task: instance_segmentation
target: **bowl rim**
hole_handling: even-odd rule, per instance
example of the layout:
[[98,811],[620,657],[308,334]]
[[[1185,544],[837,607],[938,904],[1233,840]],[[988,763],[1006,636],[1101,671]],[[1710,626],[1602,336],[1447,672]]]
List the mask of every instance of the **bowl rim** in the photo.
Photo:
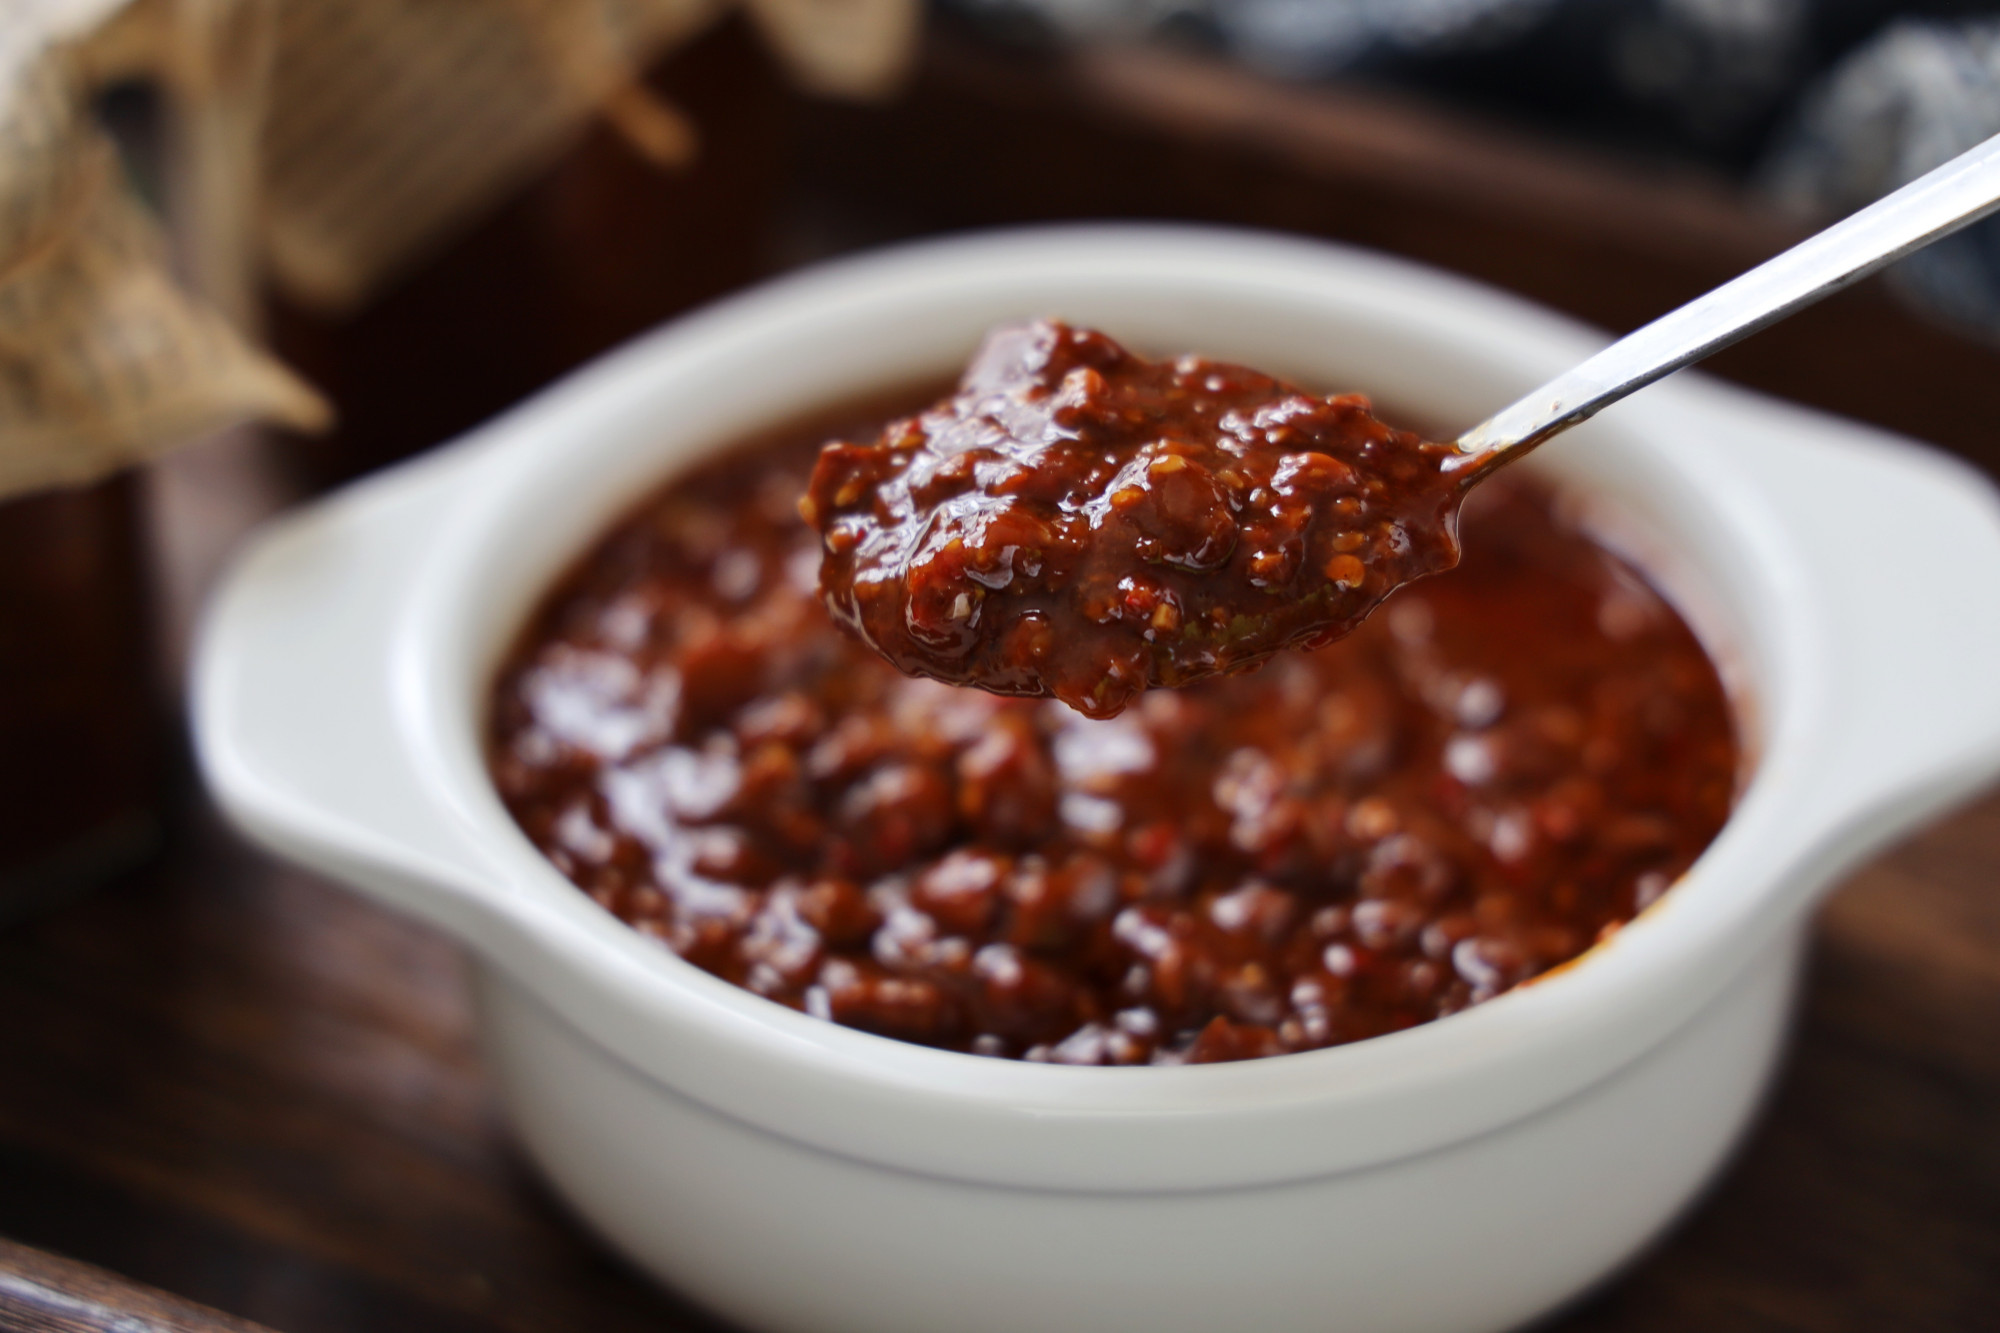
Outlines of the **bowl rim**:
[[[1556,974],[1440,1021],[1346,1046],[1227,1065],[1099,1070],[993,1060],[906,1043],[812,1019],[705,973],[638,935],[582,894],[533,848],[502,807],[485,771],[479,721],[498,637],[476,617],[503,617],[477,590],[530,522],[613,448],[588,432],[686,389],[725,382],[730,366],[796,339],[924,315],[1061,281],[1191,303],[1232,299],[1267,311],[1319,306],[1488,363],[1531,385],[1602,341],[1565,319],[1460,278],[1331,244],[1209,228],[1117,225],[1033,229],[904,245],[787,276],[639,339],[454,448],[454,463],[430,468],[435,514],[389,610],[388,675],[409,771],[457,836],[461,875],[498,925],[463,932],[579,1030],[660,1084],[776,1134],[906,1169],[1049,1187],[1201,1188],[1355,1169],[1481,1133],[1579,1092],[1667,1038],[1798,917],[1819,884],[1888,829],[1827,841],[1847,809],[1825,809],[1826,718],[1843,696],[1824,654],[1840,642],[1819,569],[1798,550],[1798,524],[1745,461],[1764,446],[1741,428],[1746,395],[1692,379],[1655,388],[1647,414],[1600,417],[1577,437],[1654,464],[1653,484],[1686,486],[1700,468],[1715,539],[1734,543],[1734,594],[1753,610],[1761,760],[1722,833],[1658,906]],[[1962,788],[2000,766],[1999,721],[1956,772]],[[539,577],[505,585],[516,625],[560,565],[543,557]],[[652,485],[670,474],[669,450],[656,446]],[[1263,1144],[1228,1143],[1218,1134],[1268,1134]],[[1170,1161],[1174,1149],[1199,1149],[1199,1160]]]

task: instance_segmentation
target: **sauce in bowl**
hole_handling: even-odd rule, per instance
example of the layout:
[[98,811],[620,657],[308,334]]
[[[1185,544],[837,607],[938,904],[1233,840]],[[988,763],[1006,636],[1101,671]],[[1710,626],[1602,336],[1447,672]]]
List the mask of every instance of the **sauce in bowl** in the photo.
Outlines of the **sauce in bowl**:
[[796,511],[822,440],[863,438],[856,418],[808,422],[738,446],[674,482],[608,533],[545,598],[497,676],[489,725],[491,771],[525,832],[584,893],[697,966],[785,1005],[891,1037],[980,1054],[1084,1064],[1197,1063],[1309,1050],[1403,1029],[1487,999],[1573,958],[1642,909],[1688,867],[1728,817],[1739,753],[1724,687],[1693,633],[1639,573],[1589,538],[1530,479],[1500,476],[1467,504],[1463,563],[1398,593],[1339,643],[1274,658],[1260,671],[1137,696],[1119,716],[1095,720],[1051,699],[1007,697],[902,675],[832,621],[816,593],[822,542]]

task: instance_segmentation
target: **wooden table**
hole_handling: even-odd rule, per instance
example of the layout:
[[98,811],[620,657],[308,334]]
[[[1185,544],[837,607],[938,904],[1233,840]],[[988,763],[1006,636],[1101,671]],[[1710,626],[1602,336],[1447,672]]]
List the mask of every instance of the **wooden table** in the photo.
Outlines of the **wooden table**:
[[[695,1329],[719,1326],[624,1268],[561,1210],[513,1148],[472,1044],[462,957],[439,936],[253,851],[225,830],[189,783],[155,863],[65,910],[0,934],[0,1234],[290,1333]],[[1560,1329],[1960,1333],[2000,1325],[2000,795],[1989,797],[1905,843],[1853,877],[1823,913],[1794,1046],[1767,1111],[1717,1188],[1649,1256],[1551,1326]],[[1061,115],[1065,151],[1183,136],[1181,173],[1126,184],[1124,212],[1228,217],[1254,185],[1271,220],[1392,245],[1518,286],[1609,324],[1631,323],[1632,308],[1716,278],[1785,236],[1699,181],[1635,181],[1416,113],[1262,89],[1196,67],[1119,64],[1019,75],[941,48],[902,110],[816,113],[795,248],[810,253],[883,198],[870,173],[893,172],[907,194],[955,178],[926,125],[972,129],[1030,104]],[[1999,458],[2000,357],[1926,327],[1864,292],[1814,325],[1733,365],[1739,375]],[[1505,150],[1595,211],[1588,244],[1522,205],[1489,214],[1519,233],[1504,247],[1437,223],[1377,236],[1392,203],[1441,170]],[[0,1246],[0,1329],[207,1328],[204,1311],[92,1271]],[[175,509],[184,595],[215,554],[216,536],[262,502],[228,452],[190,458]],[[1929,391],[1912,399],[1821,371],[1857,338],[1904,347],[1893,364]],[[1007,205],[1028,217],[1103,212],[1056,181]],[[872,236],[948,224],[972,203],[955,195],[941,217],[915,208],[867,222]],[[1226,207],[1187,182],[1202,160],[1232,171]],[[1346,189],[1340,216],[1311,215],[1290,203],[1332,183]],[[1206,148],[1173,122],[1208,105]],[[1590,273],[1639,275],[1613,291]]]

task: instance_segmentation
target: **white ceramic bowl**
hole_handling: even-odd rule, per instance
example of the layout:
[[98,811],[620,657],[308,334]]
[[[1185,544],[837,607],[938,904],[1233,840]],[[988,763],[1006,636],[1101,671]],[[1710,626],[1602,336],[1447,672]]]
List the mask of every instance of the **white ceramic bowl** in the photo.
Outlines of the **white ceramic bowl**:
[[490,671],[534,599],[619,511],[702,452],[831,400],[948,372],[996,320],[1048,312],[1100,326],[1148,351],[1200,350],[1465,425],[1593,350],[1600,336],[1492,290],[1368,253],[1247,233],[1131,227],[1029,231],[906,247],[784,278],[641,338],[461,441],[277,522],[236,565],[204,626],[193,694],[200,759],[225,808],[262,843],[447,929],[475,952],[483,1042],[525,1144],[555,1185],[614,1246],[691,1297],[753,1328],[780,1330],[1476,1330],[1515,1326],[1582,1290],[1658,1233],[1718,1166],[1752,1111],[1777,1054],[1810,906],[1841,867],[2000,772],[2000,506],[1968,468],[1878,432],[1682,375],[1543,449],[1534,465],[1618,511],[1632,549],[1689,612],[1737,682],[1756,764],[1727,828],[1663,903],[1573,967],[1445,1021],[1346,1047],[1220,1067],[1079,1069],[990,1060],[909,1045],[820,1022],[709,977],[617,922],[564,880],[516,829],[487,779],[479,739]]

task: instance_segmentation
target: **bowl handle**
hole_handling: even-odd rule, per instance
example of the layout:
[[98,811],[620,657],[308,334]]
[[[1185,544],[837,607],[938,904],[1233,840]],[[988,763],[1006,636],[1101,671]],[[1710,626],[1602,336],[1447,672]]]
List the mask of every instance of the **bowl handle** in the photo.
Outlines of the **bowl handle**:
[[1823,645],[1811,667],[1825,688],[1823,718],[1833,721],[1803,749],[1812,760],[1795,809],[1817,847],[1819,874],[1802,877],[1816,892],[1832,885],[1838,872],[1922,821],[1974,795],[2000,773],[2000,495],[1985,475],[1955,458],[1862,425],[1724,389],[1731,398],[1727,418],[1767,446],[1740,454],[1761,475],[1768,502],[1811,561],[1800,596],[1808,599]]
[[478,934],[489,909],[478,890],[482,862],[420,782],[397,731],[388,640],[419,557],[445,513],[468,450],[452,446],[268,524],[235,561],[203,617],[191,671],[191,711],[197,758],[212,792],[234,823],[262,844],[462,934]]

